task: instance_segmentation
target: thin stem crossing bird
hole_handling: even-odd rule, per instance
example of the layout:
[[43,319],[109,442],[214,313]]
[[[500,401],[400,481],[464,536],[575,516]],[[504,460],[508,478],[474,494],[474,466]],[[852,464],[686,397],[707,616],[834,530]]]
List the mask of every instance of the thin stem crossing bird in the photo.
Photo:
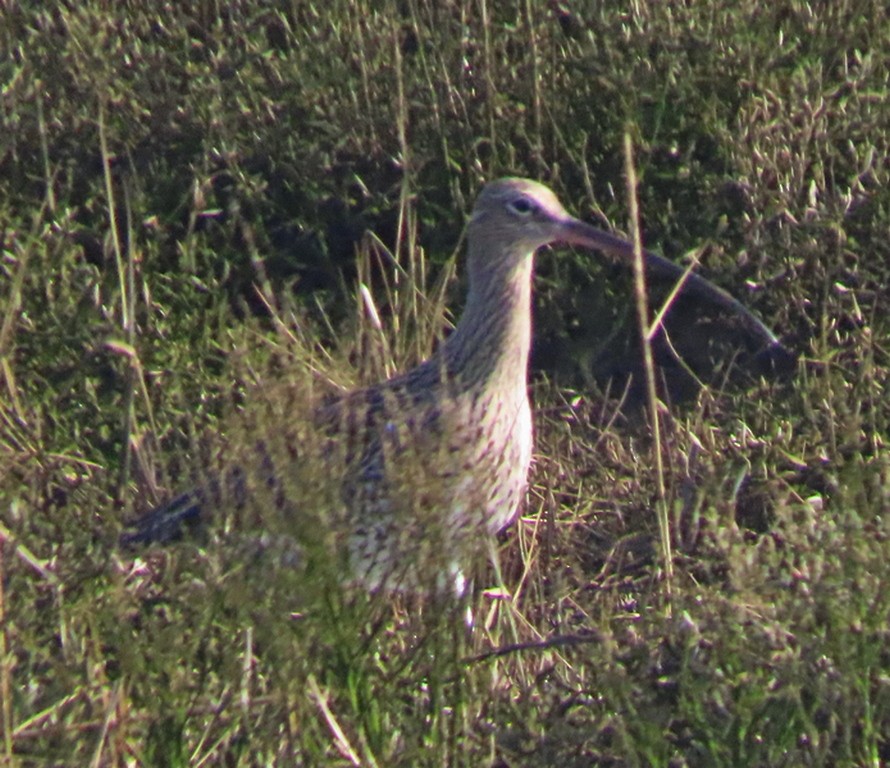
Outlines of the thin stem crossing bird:
[[[628,259],[634,253],[631,244],[571,217],[550,189],[534,181],[510,177],[487,184],[477,199],[467,230],[469,291],[464,311],[456,327],[434,355],[414,369],[319,407],[312,420],[323,437],[320,455],[340,506],[349,571],[370,590],[416,583],[417,558],[426,543],[443,554],[452,579],[461,580],[462,554],[470,545],[507,527],[514,519],[525,493],[532,452],[532,416],[526,387],[531,335],[531,297],[534,253],[542,245],[564,243],[596,249]],[[220,498],[219,481],[182,495],[142,518],[121,540],[126,545],[173,539],[184,522],[209,515]],[[286,510],[290,505],[282,478],[288,475],[287,461],[300,462],[302,445],[286,445],[284,450],[272,451],[264,438],[257,445],[265,485],[273,490],[270,503]],[[687,276],[683,291],[720,305],[738,316],[766,346],[779,344],[771,332],[730,296],[695,274]],[[680,277],[682,268],[646,251],[647,266],[656,272]]]

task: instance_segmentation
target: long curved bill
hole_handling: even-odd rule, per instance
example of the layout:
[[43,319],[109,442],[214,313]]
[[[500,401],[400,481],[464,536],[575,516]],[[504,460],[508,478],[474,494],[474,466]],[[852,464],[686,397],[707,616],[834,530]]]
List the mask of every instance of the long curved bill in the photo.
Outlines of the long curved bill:
[[[646,269],[653,275],[682,282],[681,294],[694,297],[710,303],[737,317],[739,321],[764,347],[784,350],[783,345],[768,327],[735,298],[725,291],[694,272],[689,272],[681,266],[644,248],[642,253]],[[569,217],[561,223],[561,239],[566,243],[599,250],[608,255],[631,263],[634,253],[633,245],[624,239],[601,230],[579,220]]]

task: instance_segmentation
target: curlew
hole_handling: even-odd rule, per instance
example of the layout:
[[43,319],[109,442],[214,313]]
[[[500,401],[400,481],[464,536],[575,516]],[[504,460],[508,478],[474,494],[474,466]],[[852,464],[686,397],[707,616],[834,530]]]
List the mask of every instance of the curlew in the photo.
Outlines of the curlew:
[[[499,532],[515,519],[524,496],[532,453],[532,417],[527,390],[527,373],[531,336],[530,311],[534,254],[540,246],[561,243],[595,249],[626,259],[634,254],[631,244],[570,216],[550,189],[534,181],[508,177],[488,184],[478,197],[467,228],[469,291],[463,313],[453,331],[430,358],[411,370],[318,407],[312,420],[324,445],[319,454],[330,479],[344,530],[342,540],[350,574],[371,590],[403,587],[418,582],[419,552],[431,550],[441,555],[437,568],[460,590],[467,551],[477,542]],[[127,545],[174,539],[183,523],[211,516],[224,497],[219,480],[184,494],[141,518],[120,540]],[[256,443],[263,486],[274,489],[269,501],[286,512],[292,506],[280,478],[288,476],[287,461],[299,462],[303,446],[297,438],[283,450],[271,451],[263,438]],[[767,347],[779,344],[770,331],[728,294],[694,274],[687,276],[683,290],[734,312]],[[652,253],[644,252],[649,270],[680,277],[682,268]],[[243,479],[229,480],[236,503],[243,503],[246,493]]]

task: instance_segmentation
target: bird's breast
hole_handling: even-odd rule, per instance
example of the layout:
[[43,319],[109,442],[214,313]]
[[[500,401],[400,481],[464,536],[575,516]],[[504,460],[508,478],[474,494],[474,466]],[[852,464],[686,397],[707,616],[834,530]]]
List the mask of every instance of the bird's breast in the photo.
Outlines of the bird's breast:
[[455,524],[461,527],[481,527],[492,533],[498,532],[513,520],[525,492],[532,450],[532,419],[528,399],[523,389],[520,397],[484,396],[473,399],[464,417],[465,428],[452,435],[455,458],[459,457],[460,465],[451,468],[455,475],[454,493],[449,505]]

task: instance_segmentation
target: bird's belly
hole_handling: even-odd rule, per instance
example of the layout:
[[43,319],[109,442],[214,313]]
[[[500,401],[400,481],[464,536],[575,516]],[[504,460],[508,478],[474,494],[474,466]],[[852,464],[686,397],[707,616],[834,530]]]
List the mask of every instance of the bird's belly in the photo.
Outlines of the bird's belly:
[[451,504],[451,515],[456,525],[473,528],[481,527],[491,534],[499,532],[515,519],[519,505],[525,494],[532,450],[532,421],[528,401],[524,399],[511,407],[493,407],[494,413],[488,413],[493,426],[489,440],[478,442],[469,452],[464,471],[455,485],[455,492]]
[[384,439],[374,461],[363,472],[362,492],[347,501],[356,522],[350,541],[350,558],[357,576],[372,589],[410,586],[416,579],[412,572],[430,568],[445,570],[465,560],[469,551],[513,521],[525,492],[532,449],[532,420],[528,401],[524,397],[513,402],[476,400],[459,404],[441,415],[436,427],[418,434],[384,426]]

